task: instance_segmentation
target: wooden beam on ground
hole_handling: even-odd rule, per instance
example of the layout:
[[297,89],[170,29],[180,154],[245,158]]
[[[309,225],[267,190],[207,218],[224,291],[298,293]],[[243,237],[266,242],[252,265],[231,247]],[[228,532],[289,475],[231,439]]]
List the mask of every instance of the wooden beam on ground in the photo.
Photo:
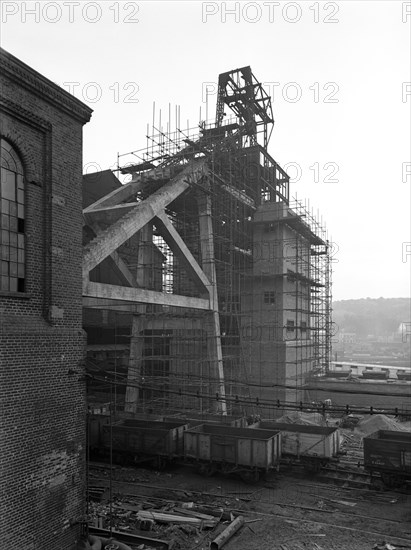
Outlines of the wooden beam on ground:
[[165,210],[165,208],[186,190],[189,188],[192,183],[196,183],[201,179],[205,172],[205,163],[204,159],[200,159],[191,162],[181,173],[163,186],[109,227],[84,247],[83,262],[83,272],[88,272],[92,269],[119,247],[133,235],[156,216]]
[[206,299],[166,293],[153,291],[145,289],[139,288],[122,287],[120,286],[93,282],[89,281],[83,285],[83,296],[113,300],[130,302],[147,303],[161,305],[207,310],[211,310],[210,300]]

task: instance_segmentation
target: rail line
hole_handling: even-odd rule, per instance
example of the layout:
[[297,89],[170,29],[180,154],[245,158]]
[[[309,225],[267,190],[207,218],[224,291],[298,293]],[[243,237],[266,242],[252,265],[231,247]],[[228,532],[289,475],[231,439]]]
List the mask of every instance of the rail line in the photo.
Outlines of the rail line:
[[[323,482],[335,485],[341,487],[349,487],[355,489],[364,489],[380,491],[385,490],[382,482],[380,476],[374,475],[372,479],[370,474],[361,469],[356,469],[337,466],[324,466],[318,473],[309,475],[311,479],[317,482]],[[300,478],[307,478],[308,473],[305,473],[302,466],[295,464],[287,471],[282,473],[289,477]],[[96,462],[94,461],[89,463],[89,468],[100,469],[110,469],[110,465],[103,462]],[[411,493],[411,486],[407,485],[402,488],[392,488],[390,490],[396,493],[405,494]],[[121,466],[113,465],[113,471],[117,472],[121,470]],[[254,485],[257,487],[260,486],[263,481]],[[132,471],[138,471],[138,468],[131,468]]]
[[[377,523],[381,521],[398,526],[403,525],[408,527],[408,523],[397,519],[389,519],[385,517],[376,517],[340,510],[326,510],[316,507],[311,507],[275,501],[269,498],[260,497],[256,499],[250,498],[252,502],[270,505],[294,510],[294,515],[278,512],[261,512],[243,507],[229,508],[235,514],[245,514],[250,516],[283,518],[290,521],[295,521],[327,527],[332,527],[347,531],[371,535],[377,537],[382,537],[391,540],[393,544],[402,544],[407,543],[407,547],[411,547],[411,538],[404,537],[369,529],[362,529],[334,522],[336,512],[340,516],[344,517],[347,522],[351,522],[353,518],[360,518]],[[233,498],[234,491],[227,491],[219,493],[175,488],[162,485],[118,480],[113,480],[113,484],[116,488],[116,494],[124,498],[137,498],[141,500],[175,503],[178,499],[170,499],[123,492],[120,486],[138,487],[150,490],[166,491],[172,493],[201,497],[208,496],[213,497],[214,505],[218,505],[216,501],[226,501]],[[297,510],[306,515],[307,511],[321,515],[325,521],[294,516]],[[261,481],[256,487],[255,493],[259,493],[265,489],[271,490]],[[108,479],[104,477],[94,481],[107,485],[104,489],[108,489]],[[101,491],[102,487],[91,487],[95,490]],[[315,484],[314,487],[321,486],[323,484]],[[324,497],[325,500],[335,501]]]

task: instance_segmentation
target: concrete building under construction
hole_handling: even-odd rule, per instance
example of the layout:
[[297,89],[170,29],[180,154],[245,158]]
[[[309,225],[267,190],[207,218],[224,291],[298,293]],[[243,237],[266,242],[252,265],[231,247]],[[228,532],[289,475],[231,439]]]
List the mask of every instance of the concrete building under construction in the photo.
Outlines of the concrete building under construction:
[[177,114],[175,131],[153,126],[144,149],[119,157],[119,171],[129,179],[123,186],[110,170],[84,178],[84,245],[83,268],[84,322],[88,337],[89,399],[94,404],[114,401],[117,410],[157,413],[187,411],[255,414],[269,411],[302,400],[304,385],[309,374],[324,369],[330,360],[331,296],[330,244],[324,228],[305,206],[290,198],[289,177],[267,151],[274,123],[271,100],[248,66],[219,75],[216,117],[213,123],[201,122],[195,130],[181,130]]

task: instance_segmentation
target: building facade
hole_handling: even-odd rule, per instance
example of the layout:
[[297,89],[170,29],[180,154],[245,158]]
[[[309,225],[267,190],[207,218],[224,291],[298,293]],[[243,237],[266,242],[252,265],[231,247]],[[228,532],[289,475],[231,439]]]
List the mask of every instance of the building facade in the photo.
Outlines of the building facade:
[[1,156],[1,258],[0,303],[0,417],[1,443],[0,466],[0,537],[2,547],[26,550],[70,549],[75,547],[85,510],[85,427],[84,334],[82,330],[81,243],[82,215],[82,127],[91,117],[91,110],[62,89],[4,50],[0,50],[1,77],[0,122]]

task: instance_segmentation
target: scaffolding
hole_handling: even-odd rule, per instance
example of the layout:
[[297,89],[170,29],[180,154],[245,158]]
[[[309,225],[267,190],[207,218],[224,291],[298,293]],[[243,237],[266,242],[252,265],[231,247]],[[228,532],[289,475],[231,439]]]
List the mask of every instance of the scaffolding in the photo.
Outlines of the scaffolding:
[[[133,307],[127,303],[105,314],[107,323],[128,340],[129,360],[134,366],[134,377],[124,369],[109,380],[116,383],[119,406],[127,406],[127,392],[134,387],[134,411],[162,414],[195,411],[206,414],[215,411],[219,402],[224,401],[227,413],[272,415],[273,404],[297,403],[304,399],[304,386],[310,374],[328,369],[331,343],[331,276],[330,245],[325,228],[310,209],[289,195],[289,177],[268,152],[267,148],[274,123],[270,100],[248,66],[220,75],[215,122],[201,121],[198,127],[182,130],[179,126],[179,113],[176,109],[176,129],[170,132],[171,120],[165,129],[153,123],[145,148],[119,156],[119,172],[137,187],[130,202],[145,202],[193,162],[203,159],[206,167],[204,174],[166,207],[165,214],[195,260],[210,280],[215,306],[213,312],[143,302]],[[175,295],[202,298],[202,291],[187,269],[187,258],[181,256],[165,240],[162,218],[155,218],[117,250],[135,277],[139,287]],[[107,370],[102,363],[96,366],[95,356],[91,358],[103,401]],[[86,325],[101,324],[100,316],[86,311]],[[94,280],[102,281],[103,273],[96,270]],[[215,350],[221,346],[221,361]]]

